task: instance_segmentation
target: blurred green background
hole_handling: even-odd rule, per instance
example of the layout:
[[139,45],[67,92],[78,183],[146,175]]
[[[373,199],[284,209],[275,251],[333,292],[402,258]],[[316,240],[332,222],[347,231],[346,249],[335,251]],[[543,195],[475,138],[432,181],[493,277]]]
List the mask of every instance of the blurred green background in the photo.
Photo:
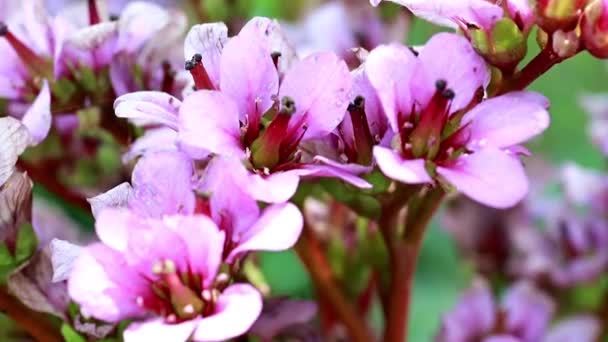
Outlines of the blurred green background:
[[[566,161],[575,161],[584,166],[600,168],[602,164],[602,156],[590,143],[586,133],[587,117],[578,103],[579,96],[585,93],[608,91],[608,71],[607,64],[590,57],[586,52],[557,66],[534,84],[531,88],[545,94],[551,101],[552,124],[545,134],[529,145],[538,157],[542,157],[556,164]],[[435,222],[426,238],[420,259],[416,280],[415,294],[410,333],[410,341],[430,341],[437,328],[441,315],[453,305],[460,291],[467,286],[471,273],[468,266],[460,263],[456,251],[448,235]],[[303,298],[311,298],[313,293],[309,277],[293,252],[262,254],[260,259],[267,279],[276,295],[288,295]],[[302,15],[303,1],[265,0],[245,0],[239,8],[239,15],[244,16],[260,15],[283,18],[292,18]],[[414,45],[422,44],[439,29],[419,20],[414,20],[406,43]],[[231,14],[222,6],[223,0],[210,0],[205,3],[207,9],[217,21]],[[80,214],[74,214],[76,219],[89,229],[92,222],[89,218]],[[539,51],[531,34],[529,58]],[[37,189],[39,195],[50,196],[42,189]],[[4,329],[0,318],[0,338]]]

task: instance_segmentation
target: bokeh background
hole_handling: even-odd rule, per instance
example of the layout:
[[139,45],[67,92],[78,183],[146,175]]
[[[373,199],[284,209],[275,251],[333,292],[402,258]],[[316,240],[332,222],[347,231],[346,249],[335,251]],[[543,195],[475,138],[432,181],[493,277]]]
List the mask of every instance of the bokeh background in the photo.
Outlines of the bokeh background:
[[[573,161],[585,167],[599,168],[603,167],[603,158],[597,149],[592,145],[586,132],[589,119],[580,104],[580,98],[583,94],[608,92],[608,64],[591,57],[585,52],[559,65],[532,85],[532,89],[541,92],[551,100],[551,126],[545,134],[528,145],[534,153],[533,158],[539,158],[556,165],[569,161]],[[452,307],[460,292],[467,286],[472,275],[472,268],[461,260],[449,235],[442,230],[437,219],[424,243],[415,282],[415,294],[410,334],[410,341],[430,341],[437,330],[442,313]],[[244,0],[240,1],[220,0],[203,0],[206,15],[210,21],[218,21],[237,16],[244,21],[253,16],[265,16],[294,21],[300,19],[321,2],[320,0]],[[311,298],[313,294],[311,283],[305,270],[293,252],[261,254],[260,259],[263,272],[275,295],[287,295],[299,298]],[[429,37],[441,29],[415,18],[404,41],[411,45],[423,44]],[[92,230],[92,220],[89,216],[65,206],[42,188],[36,187],[36,194],[49,199],[61,207],[85,230]],[[534,56],[538,49],[532,32],[529,44],[529,57]],[[1,333],[7,330],[8,321],[0,313],[0,340],[5,341]],[[396,6],[387,6],[383,11],[389,12],[397,10]],[[191,0],[186,6],[194,19]],[[381,315],[377,309],[372,319],[379,320]],[[227,7],[225,3],[234,3],[232,7]]]

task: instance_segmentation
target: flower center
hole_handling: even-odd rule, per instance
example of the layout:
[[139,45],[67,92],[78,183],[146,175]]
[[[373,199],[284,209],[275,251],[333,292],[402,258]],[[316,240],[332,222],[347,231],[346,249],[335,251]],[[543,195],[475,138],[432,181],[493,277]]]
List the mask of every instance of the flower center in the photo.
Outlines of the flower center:
[[201,315],[205,316],[213,313],[215,303],[219,293],[215,290],[211,290],[203,289],[202,280],[202,276],[194,273],[189,269],[184,272],[178,271],[174,262],[168,259],[164,259],[159,261],[153,265],[152,270],[157,279],[146,279],[149,283],[151,291],[144,296],[138,296],[136,299],[137,305],[152,313],[165,317],[168,323],[177,323],[191,319]]
[[[375,141],[372,135],[365,110],[365,99],[361,96],[357,96],[354,101],[350,104],[347,109],[351,119],[353,135],[352,145],[345,139],[343,139],[345,145],[344,148],[344,152],[349,162],[353,162],[363,165],[369,165],[372,160],[372,152]],[[339,130],[343,131],[341,123]]]

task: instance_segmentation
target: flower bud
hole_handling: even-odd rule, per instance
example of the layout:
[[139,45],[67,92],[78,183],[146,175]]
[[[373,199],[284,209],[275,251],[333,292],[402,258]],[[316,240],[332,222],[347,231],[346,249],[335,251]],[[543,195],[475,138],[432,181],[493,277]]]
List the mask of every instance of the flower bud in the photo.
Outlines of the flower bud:
[[587,0],[537,0],[536,5],[535,12],[538,25],[545,31],[549,33],[555,32],[556,30],[571,31],[576,27],[583,9]]
[[581,23],[581,34],[584,46],[594,56],[598,58],[608,58],[608,0],[594,0],[587,5],[584,12]]
[[579,50],[580,44],[580,40],[578,36],[575,31],[565,32],[558,30],[553,33],[553,37],[552,44],[553,50],[560,58],[565,59],[574,56]]
[[525,57],[527,50],[526,36],[512,19],[507,18],[503,18],[496,23],[492,30],[488,32],[483,30],[472,30],[470,33],[471,40],[474,46],[480,54],[484,56],[489,63],[501,69],[509,69],[513,70],[521,60]]
[[508,16],[514,21],[522,32],[527,35],[532,27],[535,23],[534,13],[527,0],[507,0],[505,4]]

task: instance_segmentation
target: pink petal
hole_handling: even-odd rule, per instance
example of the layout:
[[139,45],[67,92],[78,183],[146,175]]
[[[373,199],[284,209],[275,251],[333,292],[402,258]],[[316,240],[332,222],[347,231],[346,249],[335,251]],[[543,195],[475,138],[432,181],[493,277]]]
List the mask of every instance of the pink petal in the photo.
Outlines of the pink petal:
[[262,299],[260,293],[253,286],[246,284],[234,284],[227,288],[219,297],[217,304],[216,312],[212,315],[204,318],[200,320],[193,337],[194,341],[206,342],[227,340],[241,335],[248,331],[260,314],[262,309]]
[[181,103],[178,99],[164,92],[148,91],[141,91],[120,96],[115,102],[114,105],[116,116],[128,119],[135,124],[140,125],[160,124],[165,125],[173,129],[177,129],[177,118]]
[[171,324],[165,323],[164,319],[153,319],[140,323],[135,322],[129,325],[125,331],[123,337],[125,342],[140,342],[144,341],[149,342],[161,342],[165,341],[184,342],[188,341],[193,332],[200,321],[199,319],[195,319],[176,324]]
[[484,338],[482,342],[522,342],[522,340],[508,335],[495,335],[497,336],[492,336],[485,338]]
[[51,113],[51,96],[48,81],[44,80],[42,89],[22,119],[22,123],[28,128],[32,137],[34,144],[37,144],[44,140],[50,131],[52,118]]
[[253,36],[247,37],[235,36],[225,46],[221,57],[220,70],[220,89],[234,100],[238,107],[240,119],[255,117],[259,117],[267,111],[273,104],[273,98],[278,90],[278,74],[270,54],[267,50],[262,40]]
[[570,341],[587,342],[592,342],[597,340],[601,330],[600,322],[595,317],[586,315],[579,315],[560,322],[551,328],[547,335],[542,340],[542,342],[566,342]]
[[117,44],[117,50],[122,52],[133,53],[142,48],[142,46],[164,27],[169,23],[169,11],[165,10],[163,7],[153,3],[140,1],[130,3],[120,12],[120,16],[118,22],[119,38]]
[[211,286],[222,262],[222,256],[225,237],[224,232],[220,231],[214,222],[206,216],[200,215],[192,215],[190,216],[181,216],[165,217],[164,220],[166,226],[174,230],[181,238],[185,243],[187,247],[188,263],[192,272],[204,275],[203,286],[207,287]]
[[298,187],[300,179],[300,170],[291,170],[289,171],[273,173],[267,176],[262,176],[258,174],[250,174],[247,186],[248,192],[257,200],[269,203],[280,203],[288,201],[295,193]]
[[215,91],[202,90],[192,94],[185,99],[180,109],[179,120],[179,143],[190,149],[204,150],[213,153],[224,155],[232,155],[238,157],[243,157],[245,153],[241,145],[238,108],[234,101],[225,94]]
[[432,183],[433,181],[426,170],[424,159],[414,159],[410,160],[404,159],[396,152],[388,148],[377,146],[374,149],[374,156],[379,168],[387,177],[408,184],[413,184]]
[[94,197],[87,199],[91,207],[91,210],[94,217],[98,216],[100,212],[108,208],[126,208],[129,201],[133,195],[133,189],[129,183],[124,182],[109,190]]
[[437,172],[460,191],[474,200],[486,205],[497,208],[505,208],[512,207],[524,198],[528,191],[528,181],[520,161],[515,157],[497,149],[491,148],[486,148],[472,154],[463,156],[457,159],[454,165],[443,167],[437,167]]
[[106,208],[97,214],[95,225],[97,235],[101,241],[107,246],[119,252],[124,252],[127,250],[129,242],[129,223],[134,220],[132,214],[124,208]]
[[303,219],[302,215],[296,206],[290,203],[276,204],[266,208],[256,223],[248,229],[240,232],[242,234],[238,240],[238,245],[232,251],[228,257],[228,262],[232,261],[241,253],[249,251],[282,251],[290,248],[295,244],[299,237],[303,226]]
[[541,133],[549,126],[550,118],[548,113],[542,105],[543,101],[533,98],[537,95],[541,98],[540,94],[527,92],[515,92],[487,100],[476,106],[463,117],[462,125],[469,123],[471,138],[468,147],[472,149],[479,149],[487,146],[500,148],[509,147],[524,142]]
[[371,189],[373,185],[356,175],[371,172],[372,167],[355,164],[342,164],[321,156],[316,156],[313,160],[317,163],[311,164],[307,164],[303,166],[303,171],[299,174],[303,177],[327,177],[340,179],[354,186],[364,189]]
[[167,127],[161,127],[159,128],[149,129],[140,137],[132,143],[128,151],[122,156],[122,160],[125,164],[136,158],[150,153],[161,152],[177,152],[177,139],[178,135],[176,131]]
[[502,307],[506,313],[506,325],[508,331],[517,331],[522,340],[527,341],[539,341],[546,330],[550,322],[555,310],[555,304],[550,297],[534,287],[531,283],[520,282],[510,288],[505,295]]
[[138,87],[132,71],[133,67],[131,57],[122,54],[116,56],[111,62],[109,66],[109,75],[112,87],[117,95],[120,96],[137,91]]
[[198,53],[202,55],[203,64],[211,80],[216,87],[220,84],[220,58],[224,46],[228,41],[228,29],[224,23],[212,23],[208,24],[195,25],[191,28],[186,37],[184,45],[184,56],[186,60],[190,60],[194,54]]
[[451,33],[440,33],[433,36],[425,45],[418,57],[423,67],[417,70],[415,87],[416,91],[416,97],[421,103],[426,104],[436,89],[435,84],[437,80],[447,80],[447,87],[454,91],[455,96],[451,103],[450,111],[454,112],[466,107],[470,103],[478,88],[487,86],[490,80],[490,74],[483,58],[477,54],[467,39],[459,35]]
[[342,120],[349,103],[349,99],[352,83],[348,69],[345,63],[332,53],[319,53],[307,57],[293,66],[285,76],[279,92],[279,99],[287,96],[295,100],[296,112],[289,123],[291,127],[302,120],[306,123],[307,127],[304,139],[320,138],[332,132]]
[[139,210],[140,214],[144,214],[149,217],[159,217],[164,215],[183,214],[189,214],[194,211],[195,203],[195,197],[192,186],[193,168],[192,161],[182,153],[174,152],[160,152],[143,157],[137,162],[132,174],[132,185],[134,189],[134,199],[129,203],[131,207]]
[[95,244],[84,249],[74,264],[72,272],[68,282],[68,291],[70,298],[80,305],[81,312],[85,315],[89,315],[108,322],[117,322],[126,318],[133,318],[146,315],[137,304],[135,299],[139,288],[147,286],[144,279],[135,274],[128,272],[129,268],[120,254],[101,244]]
[[385,114],[394,132],[401,130],[398,126],[398,115],[403,115],[407,118],[411,113],[414,102],[411,91],[412,82],[414,71],[419,66],[419,62],[412,52],[406,47],[396,44],[380,46],[371,51],[365,63],[365,71],[371,84],[375,89]]

